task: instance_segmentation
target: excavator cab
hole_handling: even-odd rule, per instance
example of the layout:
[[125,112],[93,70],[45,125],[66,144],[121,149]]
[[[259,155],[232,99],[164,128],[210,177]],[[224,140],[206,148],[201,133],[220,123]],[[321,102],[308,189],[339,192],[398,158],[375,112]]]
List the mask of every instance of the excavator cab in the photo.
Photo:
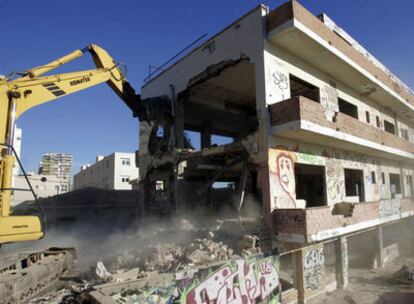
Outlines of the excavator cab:
[[[138,116],[141,111],[139,97],[128,82],[118,65],[108,53],[97,45],[92,44],[87,47],[76,51],[42,66],[27,70],[22,73],[15,73],[18,77],[0,77],[0,144],[1,148],[0,175],[0,244],[13,242],[35,240],[42,238],[44,234],[41,221],[37,216],[19,216],[11,214],[12,180],[12,171],[16,159],[24,174],[22,164],[15,154],[13,143],[15,123],[19,116],[29,109],[33,107],[82,90],[106,82],[133,112],[134,116]],[[70,61],[82,56],[86,52],[91,53],[96,69],[46,76],[42,75]],[[35,194],[28,181],[30,189],[36,198]]]

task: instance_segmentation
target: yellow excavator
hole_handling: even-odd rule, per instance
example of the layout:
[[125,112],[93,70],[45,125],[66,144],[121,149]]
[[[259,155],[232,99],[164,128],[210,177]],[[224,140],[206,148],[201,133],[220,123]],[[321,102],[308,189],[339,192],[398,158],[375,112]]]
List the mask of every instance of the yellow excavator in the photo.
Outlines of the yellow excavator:
[[[88,88],[106,82],[133,112],[134,116],[139,116],[140,108],[140,101],[139,97],[127,81],[119,66],[105,50],[96,45],[92,44],[85,48],[71,53],[47,64],[27,70],[21,73],[15,73],[7,77],[0,78],[0,143],[1,147],[0,176],[0,244],[22,241],[37,240],[43,237],[44,232],[41,220],[35,216],[11,216],[12,180],[12,173],[16,158],[13,146],[13,139],[16,120],[26,111],[36,106]],[[96,67],[95,69],[52,75],[43,75],[68,62],[80,57],[87,52],[91,54]]]

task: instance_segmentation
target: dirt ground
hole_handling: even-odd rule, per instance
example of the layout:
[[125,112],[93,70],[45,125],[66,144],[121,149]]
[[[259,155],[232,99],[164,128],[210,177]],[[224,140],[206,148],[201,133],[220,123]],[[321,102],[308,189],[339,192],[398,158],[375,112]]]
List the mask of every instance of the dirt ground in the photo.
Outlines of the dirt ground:
[[412,276],[414,272],[414,257],[401,257],[389,262],[382,269],[357,269],[353,268],[349,270],[349,286],[344,290],[336,290],[314,298],[307,303],[311,304],[387,304],[403,304],[414,303],[414,278],[409,279],[410,275]]

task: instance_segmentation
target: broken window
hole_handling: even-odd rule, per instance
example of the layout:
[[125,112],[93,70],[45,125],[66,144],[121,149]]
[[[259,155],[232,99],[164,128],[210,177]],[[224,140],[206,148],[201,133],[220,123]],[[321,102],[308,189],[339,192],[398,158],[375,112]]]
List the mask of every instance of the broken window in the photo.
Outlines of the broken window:
[[390,180],[390,184],[391,196],[394,199],[397,194],[401,194],[401,188],[400,179],[400,175],[398,174],[394,174],[390,173],[389,176]]
[[406,140],[409,140],[408,133],[407,129],[401,128],[401,137]]
[[386,120],[384,120],[384,128],[386,132],[390,133],[395,135],[395,125],[392,123]]
[[363,172],[362,170],[348,169],[344,169],[345,177],[345,186],[346,196],[349,197],[353,197],[357,198],[358,202],[363,202],[364,200],[364,185]]
[[376,126],[379,128],[381,128],[381,122],[379,116],[376,116]]
[[375,171],[371,171],[371,180],[372,184],[375,184],[376,182],[376,176]]
[[385,185],[386,184],[385,177],[385,173],[383,172],[381,173],[382,179],[382,184]]
[[291,75],[290,76],[290,85],[291,97],[303,96],[308,98],[319,103],[320,101],[320,93],[319,88],[295,76]]
[[296,200],[302,199],[306,201],[306,207],[313,207],[326,205],[325,184],[325,167],[323,166],[310,165],[300,164],[295,164],[296,195]]
[[358,107],[353,104],[346,101],[340,98],[338,98],[339,112],[343,113],[356,119],[358,119]]
[[370,121],[370,114],[367,110],[365,113],[366,119],[366,121],[369,125]]

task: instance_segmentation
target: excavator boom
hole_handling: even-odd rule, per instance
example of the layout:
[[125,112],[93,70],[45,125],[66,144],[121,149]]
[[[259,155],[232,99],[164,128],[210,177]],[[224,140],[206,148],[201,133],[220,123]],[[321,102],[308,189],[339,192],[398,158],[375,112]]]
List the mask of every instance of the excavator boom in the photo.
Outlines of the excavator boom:
[[[17,79],[0,79],[0,143],[2,144],[0,166],[0,244],[19,241],[35,240],[43,237],[42,225],[38,217],[32,216],[12,216],[10,211],[12,190],[12,171],[15,160],[12,148],[15,124],[16,120],[26,111],[34,107],[59,98],[88,88],[106,82],[133,112],[134,116],[139,116],[140,108],[140,99],[126,79],[118,65],[108,53],[97,45],[92,44],[81,50],[77,50],[45,65],[26,70]],[[87,52],[91,53],[96,69],[53,75],[43,75],[66,63],[80,57]]]

